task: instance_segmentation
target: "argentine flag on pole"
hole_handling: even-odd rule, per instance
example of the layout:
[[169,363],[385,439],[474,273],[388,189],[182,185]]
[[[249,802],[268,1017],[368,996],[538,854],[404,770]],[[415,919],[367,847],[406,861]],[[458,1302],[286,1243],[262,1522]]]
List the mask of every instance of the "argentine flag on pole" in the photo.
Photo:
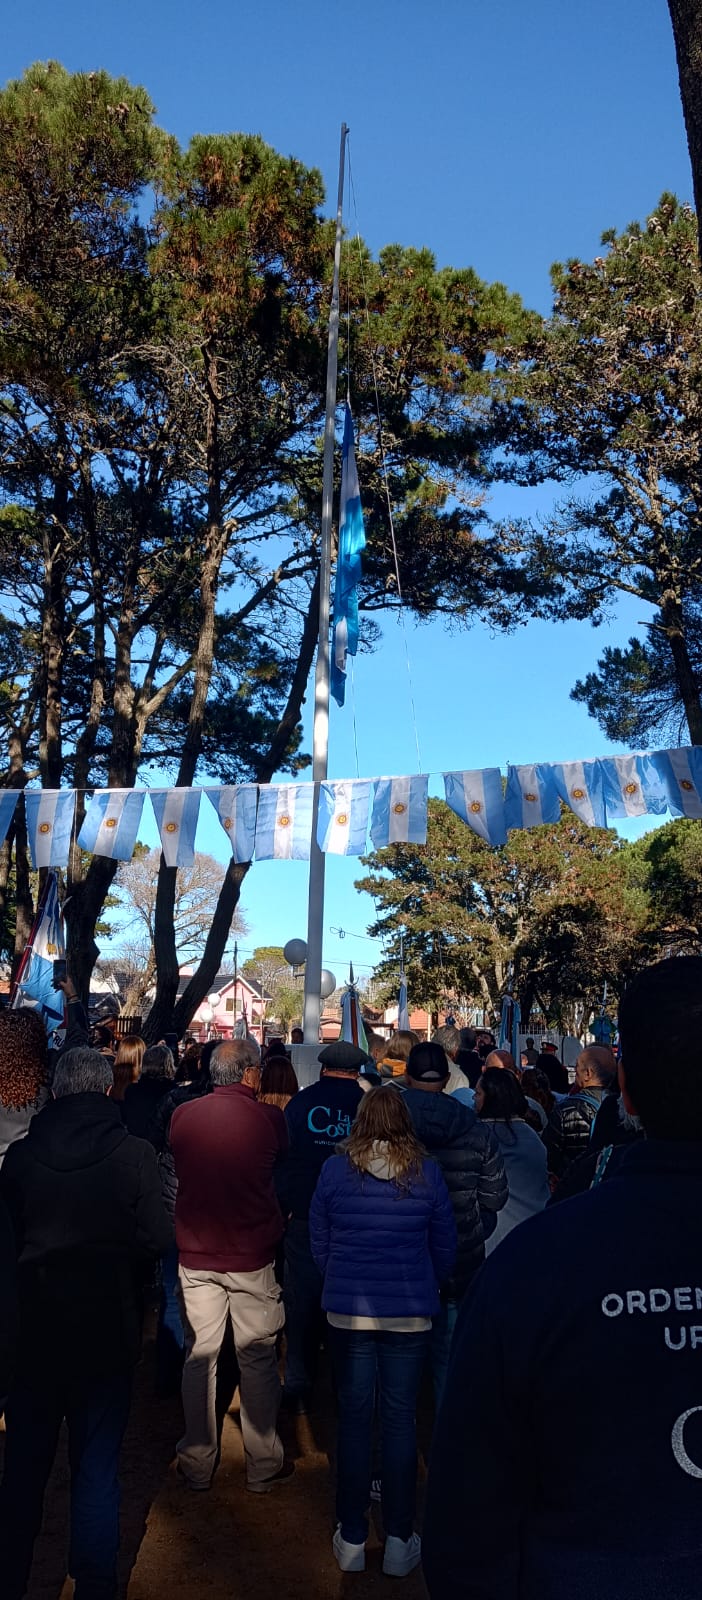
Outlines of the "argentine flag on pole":
[[244,785],[209,789],[205,791],[219,818],[222,828],[227,833],[235,862],[250,862],[253,858],[258,794],[257,785]]
[[546,765],[508,766],[507,786],[505,797],[505,818],[507,829],[524,828],[558,822],[560,818],[560,801],[553,774],[553,769]]
[[4,842],[13,818],[18,798],[21,791],[17,789],[0,791],[0,846]]
[[427,833],[428,778],[424,775],[380,779],[376,782],[371,822],[371,837],[374,848],[379,849],[394,843],[426,844]]
[[495,767],[486,770],[444,773],[445,801],[455,813],[483,839],[492,846],[502,846],[506,841],[506,834],[503,791],[500,771]]
[[350,971],[349,985],[342,995],[341,1002],[341,1011],[342,1015],[340,1039],[345,1042],[353,1043],[364,1051],[368,1050],[367,1038],[362,1016],[360,1002],[354,981],[353,968],[351,964]]
[[369,780],[323,782],[320,787],[317,835],[319,847],[323,852],[344,855],[362,855],[366,846],[371,785]]
[[398,1015],[397,1026],[398,1030],[410,1031],[410,1022],[408,1004],[408,997],[406,976],[404,970],[402,970],[400,976],[398,1006]]
[[590,826],[606,827],[603,779],[600,761],[573,762],[553,765],[551,770],[559,797],[581,821]]
[[604,795],[607,819],[663,813],[667,807],[667,797],[661,776],[654,759],[646,754],[605,758],[601,762],[604,784]]
[[53,963],[56,958],[65,956],[65,947],[63,923],[59,902],[56,874],[52,871],[48,875],[39,903],[35,920],[19,969],[11,1007],[32,1006],[43,1015],[51,1048],[59,1042],[52,1037],[64,1026],[64,997],[61,991],[55,991],[53,983]]
[[176,789],[150,791],[150,798],[159,833],[164,860],[169,867],[191,866],[195,855],[195,841],[201,794],[199,789],[174,788]]
[[28,836],[33,868],[37,870],[46,867],[66,867],[68,860],[75,810],[75,790],[47,790],[35,791],[25,790],[25,802]]
[[255,859],[310,859],[314,785],[289,785],[260,786],[255,842]]
[[674,817],[702,818],[702,747],[687,747],[658,752],[654,758],[666,793],[668,808]]
[[333,606],[333,625],[330,686],[332,694],[339,706],[343,706],[345,697],[347,655],[357,653],[359,635],[357,590],[361,575],[361,554],[366,544],[355,455],[353,418],[347,401],[344,422],[338,547]]
[[95,855],[127,861],[132,857],[143,810],[144,792],[131,789],[116,788],[95,792],[89,802],[78,838],[79,846]]

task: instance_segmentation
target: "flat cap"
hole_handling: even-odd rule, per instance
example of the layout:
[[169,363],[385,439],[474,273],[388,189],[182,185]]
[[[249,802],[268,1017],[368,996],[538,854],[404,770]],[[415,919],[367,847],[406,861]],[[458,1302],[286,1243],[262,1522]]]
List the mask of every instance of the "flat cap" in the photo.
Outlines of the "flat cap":
[[368,1060],[368,1054],[352,1043],[340,1039],[325,1046],[318,1055],[318,1059],[322,1066],[334,1071],[357,1073]]

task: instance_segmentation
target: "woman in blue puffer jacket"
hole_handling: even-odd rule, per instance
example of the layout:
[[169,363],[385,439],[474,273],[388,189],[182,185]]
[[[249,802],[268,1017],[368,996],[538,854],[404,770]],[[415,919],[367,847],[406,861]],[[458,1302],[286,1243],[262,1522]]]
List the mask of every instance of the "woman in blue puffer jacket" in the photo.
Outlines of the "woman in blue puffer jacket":
[[309,1221],[312,1254],[324,1278],[323,1303],[330,1329],[338,1402],[337,1493],[338,1524],[332,1547],[342,1571],[364,1571],[371,1483],[371,1444],[376,1386],[379,1392],[383,1524],[386,1536],[383,1572],[402,1577],[420,1563],[421,1543],[413,1529],[416,1487],[416,1404],[418,1388],[431,1337],[431,1317],[439,1311],[439,1285],[451,1275],[456,1251],[456,1229],[448,1192],[438,1165],[423,1154],[402,1097],[380,1086],[364,1096],[344,1150],[323,1165],[312,1202]]

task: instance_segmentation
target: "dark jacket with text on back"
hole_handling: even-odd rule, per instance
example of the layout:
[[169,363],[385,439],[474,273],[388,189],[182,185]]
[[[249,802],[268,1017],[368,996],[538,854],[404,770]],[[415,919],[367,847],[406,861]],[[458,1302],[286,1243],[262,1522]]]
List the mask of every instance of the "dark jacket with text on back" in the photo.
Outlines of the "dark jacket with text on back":
[[149,1264],[172,1243],[172,1231],[162,1203],[155,1153],[146,1142],[130,1136],[123,1127],[118,1106],[108,1096],[84,1092],[54,1100],[35,1115],[25,1138],[10,1146],[0,1172],[0,1193],[10,1212],[17,1244],[20,1315],[18,1377],[47,1382],[92,1376],[105,1376],[129,1369],[140,1357],[143,1283]]
[[409,1088],[402,1091],[417,1137],[426,1151],[439,1165],[449,1192],[457,1229],[458,1244],[454,1271],[444,1290],[445,1297],[459,1301],[485,1257],[485,1240],[495,1228],[497,1214],[507,1203],[508,1189],[503,1158],[493,1133],[472,1111],[449,1095]]
[[288,1152],[276,1174],[276,1185],[283,1213],[300,1221],[307,1221],[311,1202],[320,1172],[325,1162],[343,1140],[347,1138],[363,1095],[358,1079],[349,1075],[336,1077],[323,1074],[318,1081],[295,1094],[288,1103],[285,1114],[290,1140]]
[[444,1399],[435,1428],[423,1533],[423,1563],[432,1600],[700,1600],[702,1554],[702,1145],[643,1140],[624,1151],[617,1174],[592,1190],[546,1210],[515,1228],[482,1268],[459,1313]]

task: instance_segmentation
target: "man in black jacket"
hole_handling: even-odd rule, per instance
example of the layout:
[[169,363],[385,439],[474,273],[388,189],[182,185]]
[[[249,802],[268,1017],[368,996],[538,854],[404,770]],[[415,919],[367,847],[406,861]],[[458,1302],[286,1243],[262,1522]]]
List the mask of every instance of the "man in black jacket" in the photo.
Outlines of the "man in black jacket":
[[9,1149],[0,1176],[0,1193],[9,1209],[17,1241],[20,1337],[16,1372],[7,1403],[5,1469],[0,1494],[0,1588],[4,1600],[20,1600],[26,1591],[34,1542],[41,1523],[43,1497],[64,1417],[68,1426],[71,1473],[71,1527],[69,1571],[75,1582],[75,1600],[111,1600],[116,1593],[119,1508],[117,1463],[129,1410],[132,1370],[140,1355],[142,1284],[145,1270],[171,1243],[171,1228],[162,1203],[156,1160],[151,1146],[125,1132],[117,1105],[108,1098],[113,1070],[102,1055],[86,1048],[64,1053],[55,1070],[52,1101],[34,1117],[26,1137]]
[[17,1271],[13,1231],[5,1204],[0,1199],[0,1414],[2,1413],[16,1359],[18,1332],[17,1288],[16,1281]]
[[461,1301],[485,1255],[484,1241],[495,1229],[497,1214],[507,1202],[508,1187],[503,1158],[493,1134],[474,1112],[445,1091],[450,1071],[445,1051],[433,1041],[414,1046],[408,1058],[405,1077],[395,1083],[401,1090],[417,1136],[425,1150],[440,1166],[450,1197],[457,1228],[458,1244],[453,1276],[443,1288],[441,1311],[433,1320],[432,1345],[432,1371],[437,1404],[441,1398],[446,1378],[451,1343]]
[[288,1407],[305,1412],[310,1397],[316,1373],[322,1318],[321,1306],[322,1278],[311,1256],[308,1221],[310,1204],[322,1166],[341,1141],[348,1137],[363,1091],[359,1083],[359,1071],[368,1061],[364,1052],[350,1042],[336,1041],[320,1050],[320,1080],[295,1094],[285,1110],[290,1148],[276,1172],[276,1187],[283,1215],[288,1221],[284,1243],[285,1255],[286,1369],[283,1399]]
[[699,1600],[702,1558],[702,958],[688,957],[663,961],[642,973],[622,996],[619,1018],[622,1047],[620,1080],[627,1110],[641,1118],[648,1137],[626,1149],[615,1176],[514,1229],[482,1269],[459,1317],[445,1395],[435,1434],[423,1538],[423,1558],[431,1600],[658,1600]]
[[549,1170],[556,1177],[561,1179],[571,1163],[587,1151],[593,1124],[600,1108],[603,1096],[616,1083],[616,1063],[609,1047],[589,1046],[580,1052],[576,1063],[575,1080],[575,1093],[569,1095],[558,1104],[552,1113],[544,1140],[547,1147]]

